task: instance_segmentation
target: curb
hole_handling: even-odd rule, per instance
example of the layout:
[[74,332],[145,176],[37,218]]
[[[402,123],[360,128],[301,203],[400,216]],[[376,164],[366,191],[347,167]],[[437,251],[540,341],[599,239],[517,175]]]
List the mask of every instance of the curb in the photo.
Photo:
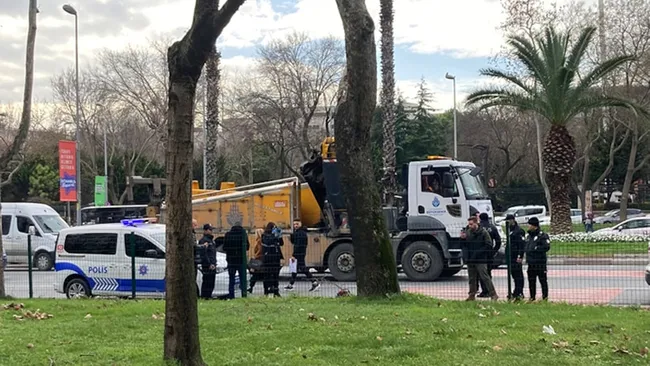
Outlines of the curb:
[[599,258],[595,257],[585,257],[579,258],[573,257],[552,257],[548,259],[548,264],[551,265],[648,265],[649,259],[645,256],[636,257],[632,256],[624,257],[626,256],[618,257],[614,257]]

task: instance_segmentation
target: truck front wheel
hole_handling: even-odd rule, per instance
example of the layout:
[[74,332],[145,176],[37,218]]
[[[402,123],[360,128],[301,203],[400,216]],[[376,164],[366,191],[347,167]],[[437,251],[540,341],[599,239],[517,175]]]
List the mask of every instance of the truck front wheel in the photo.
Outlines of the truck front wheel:
[[409,280],[416,281],[432,281],[438,278],[441,274],[444,268],[444,264],[442,254],[433,244],[423,241],[417,241],[408,245],[404,251],[401,260],[403,270]]
[[332,249],[328,257],[328,267],[333,277],[338,281],[355,281],[356,277],[356,272],[353,247],[351,243],[341,243]]

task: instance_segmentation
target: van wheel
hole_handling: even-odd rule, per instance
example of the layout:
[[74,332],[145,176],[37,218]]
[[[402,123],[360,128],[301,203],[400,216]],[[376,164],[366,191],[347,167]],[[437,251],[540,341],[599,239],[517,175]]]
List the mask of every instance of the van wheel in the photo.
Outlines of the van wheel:
[[355,281],[356,277],[356,270],[353,247],[351,243],[342,243],[333,248],[328,257],[328,267],[333,277],[338,281]]
[[407,246],[402,256],[401,261],[404,272],[409,280],[416,281],[432,281],[439,278],[444,268],[443,258],[441,252],[431,243],[423,241],[416,241]]
[[44,252],[40,252],[35,255],[34,260],[34,266],[40,271],[50,271],[53,267],[53,262],[52,258],[49,254],[49,253]]
[[79,278],[75,278],[70,280],[67,285],[65,289],[65,293],[68,299],[83,298],[90,297],[90,289],[88,284],[86,280]]

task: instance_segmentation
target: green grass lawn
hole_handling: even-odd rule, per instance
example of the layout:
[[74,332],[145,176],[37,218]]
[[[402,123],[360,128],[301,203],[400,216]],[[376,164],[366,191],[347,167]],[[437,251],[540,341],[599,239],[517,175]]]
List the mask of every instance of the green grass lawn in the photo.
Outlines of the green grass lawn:
[[[199,303],[202,352],[205,361],[211,365],[522,365],[648,365],[647,347],[650,347],[649,310],[636,308],[588,307],[538,303],[530,304],[449,302],[409,295],[373,302],[352,298],[337,299],[295,298],[203,302]],[[9,310],[0,311],[0,365],[162,365],[162,336],[164,320],[157,315],[165,309],[163,301],[57,300],[24,300],[25,309],[53,314],[53,318],[41,320],[14,320],[19,311]],[[549,335],[542,332],[543,325],[551,325],[558,334]]]
[[548,254],[551,256],[556,255],[578,257],[612,257],[616,254],[633,254],[642,255],[648,253],[648,243],[642,242],[600,242],[596,243],[580,242],[555,242],[554,240],[551,244],[551,249]]

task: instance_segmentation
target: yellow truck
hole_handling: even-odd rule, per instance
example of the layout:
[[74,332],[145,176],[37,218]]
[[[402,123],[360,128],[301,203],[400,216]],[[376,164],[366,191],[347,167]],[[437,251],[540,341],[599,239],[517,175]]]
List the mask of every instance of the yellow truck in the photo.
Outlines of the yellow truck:
[[[298,178],[289,178],[238,187],[231,183],[222,184],[221,190],[202,190],[194,182],[192,194],[193,216],[200,224],[209,223],[216,227],[216,236],[222,236],[237,222],[249,231],[250,243],[254,242],[256,229],[265,227],[268,222],[273,222],[285,232],[284,258],[289,258],[293,249],[289,237],[293,220],[299,218],[309,230],[306,265],[320,272],[328,270],[335,280],[346,281],[356,280],[354,254],[345,205],[344,194],[340,186],[334,138],[328,136],[321,145],[321,150],[301,166],[301,173],[306,182],[300,182]],[[411,281],[428,281],[457,274],[463,266],[460,233],[468,217],[478,212],[492,213],[492,206],[477,167],[471,163],[438,156],[430,156],[426,160],[414,161],[404,165],[401,176],[406,192],[397,198],[402,207],[383,207],[384,213],[398,267]]]

